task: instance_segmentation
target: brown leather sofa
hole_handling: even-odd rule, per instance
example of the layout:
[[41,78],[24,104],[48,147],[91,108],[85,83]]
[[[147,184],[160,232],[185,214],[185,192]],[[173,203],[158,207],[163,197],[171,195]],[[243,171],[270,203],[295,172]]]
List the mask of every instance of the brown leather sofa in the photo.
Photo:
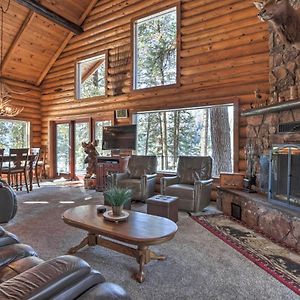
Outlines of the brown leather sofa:
[[16,214],[17,210],[17,200],[16,195],[11,187],[4,181],[0,179],[0,197],[1,201],[0,214],[0,223],[6,223],[10,221]]
[[76,299],[80,300],[95,299],[104,300],[131,299],[125,290],[116,284],[105,282],[105,278],[98,272],[94,270],[83,260],[74,256],[61,256],[48,261],[44,261],[37,257],[37,253],[30,246],[19,243],[18,238],[0,227],[0,299],[5,300],[12,299],[17,300],[21,299],[42,300],[46,299],[61,300],[69,300]]
[[130,157],[128,164],[128,169],[126,173],[120,173],[112,174],[112,185],[123,188],[127,188],[132,190],[132,200],[135,200],[145,202],[146,199],[154,195],[155,191],[157,164],[157,156],[136,156],[134,155]]
[[161,178],[161,194],[178,197],[178,209],[191,212],[199,212],[209,205],[210,201],[212,184],[212,158],[208,156],[199,157],[185,156],[180,156],[178,162],[177,173],[177,177],[165,177]]

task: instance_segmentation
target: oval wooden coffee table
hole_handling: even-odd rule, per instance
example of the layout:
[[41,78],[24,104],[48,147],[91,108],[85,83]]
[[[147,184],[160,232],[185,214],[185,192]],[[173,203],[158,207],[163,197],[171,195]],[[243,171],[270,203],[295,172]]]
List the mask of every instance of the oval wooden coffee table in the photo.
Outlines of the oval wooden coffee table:
[[[143,269],[145,264],[151,261],[151,259],[158,260],[164,260],[166,256],[160,256],[149,250],[149,246],[163,243],[172,239],[176,233],[178,229],[177,225],[169,219],[133,211],[129,211],[129,216],[126,221],[117,223],[108,221],[103,218],[102,214],[97,214],[97,205],[86,205],[69,209],[64,212],[62,218],[66,224],[79,228],[88,232],[87,237],[76,246],[69,249],[69,254],[73,254],[85,246],[92,246],[99,245],[127,255],[136,258],[139,265],[139,271],[134,275],[136,280],[141,283],[144,281],[145,277]],[[129,244],[128,246],[117,241]]]

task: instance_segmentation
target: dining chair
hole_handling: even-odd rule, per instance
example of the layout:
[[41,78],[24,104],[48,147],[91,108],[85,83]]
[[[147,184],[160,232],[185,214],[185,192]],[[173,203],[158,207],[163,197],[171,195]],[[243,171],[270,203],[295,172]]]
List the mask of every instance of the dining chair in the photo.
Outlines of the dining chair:
[[5,149],[0,149],[0,179],[2,176],[2,172],[3,164],[4,150]]
[[[38,187],[40,187],[40,180],[43,170],[43,165],[41,160],[43,156],[43,152],[42,148],[31,148],[30,150],[30,154],[32,154],[35,156],[33,161],[33,165],[34,175],[36,179],[36,184],[37,182]],[[40,173],[39,175],[39,171],[40,169]]]
[[47,147],[45,146],[41,146],[40,151],[40,157],[38,163],[38,167],[40,170],[40,181],[43,177],[45,179],[47,178],[46,173],[46,163],[47,151]]
[[8,167],[3,167],[2,170],[2,174],[8,175],[7,176],[7,181],[9,185],[16,188],[16,190],[22,190],[23,185],[22,180],[23,175],[24,175],[24,179],[27,192],[28,194],[29,192],[28,183],[27,179],[28,165],[28,157],[29,149],[27,148],[21,148],[19,149],[10,149],[9,152],[9,158]]

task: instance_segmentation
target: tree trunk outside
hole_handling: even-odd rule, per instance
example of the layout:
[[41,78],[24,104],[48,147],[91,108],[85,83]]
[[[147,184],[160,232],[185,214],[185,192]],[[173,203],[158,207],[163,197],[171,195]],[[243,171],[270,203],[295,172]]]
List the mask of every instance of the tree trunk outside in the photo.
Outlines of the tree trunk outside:
[[98,87],[99,85],[99,75],[98,70],[96,70],[93,76],[93,82],[94,86]]
[[167,117],[166,112],[162,112],[163,118],[163,134],[162,138],[163,149],[164,163],[165,169],[167,169],[169,168],[168,163],[168,152],[167,131]]
[[209,122],[209,118],[208,109],[204,109],[202,117],[203,117],[203,127],[201,128],[200,137],[200,151],[201,155],[207,156],[208,154],[208,150],[209,144],[208,140]]
[[163,170],[165,169],[164,166],[165,166],[164,163],[164,154],[163,139],[163,131],[162,118],[161,113],[158,114],[159,120],[160,130],[160,134],[161,150],[161,166]]
[[149,154],[148,153],[149,145],[149,138],[150,132],[151,122],[150,118],[151,114],[148,114],[147,121],[147,129],[146,136],[145,151],[145,155]]
[[173,141],[173,167],[175,167],[177,162],[178,156],[179,140],[179,136],[180,118],[180,111],[175,111],[174,114],[174,122]]
[[210,109],[211,129],[212,156],[214,161],[213,162],[213,174],[217,175],[221,172],[231,172],[232,170],[231,149],[230,128],[228,111],[228,107],[218,107]]

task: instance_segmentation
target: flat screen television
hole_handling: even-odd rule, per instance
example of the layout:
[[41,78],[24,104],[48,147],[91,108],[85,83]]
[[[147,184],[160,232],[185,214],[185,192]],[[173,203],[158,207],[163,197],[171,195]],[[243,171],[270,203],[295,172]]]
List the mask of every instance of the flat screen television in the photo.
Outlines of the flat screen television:
[[122,126],[107,126],[103,127],[103,138],[102,149],[105,150],[135,150],[136,148],[136,140],[137,130],[136,125],[124,125]]

